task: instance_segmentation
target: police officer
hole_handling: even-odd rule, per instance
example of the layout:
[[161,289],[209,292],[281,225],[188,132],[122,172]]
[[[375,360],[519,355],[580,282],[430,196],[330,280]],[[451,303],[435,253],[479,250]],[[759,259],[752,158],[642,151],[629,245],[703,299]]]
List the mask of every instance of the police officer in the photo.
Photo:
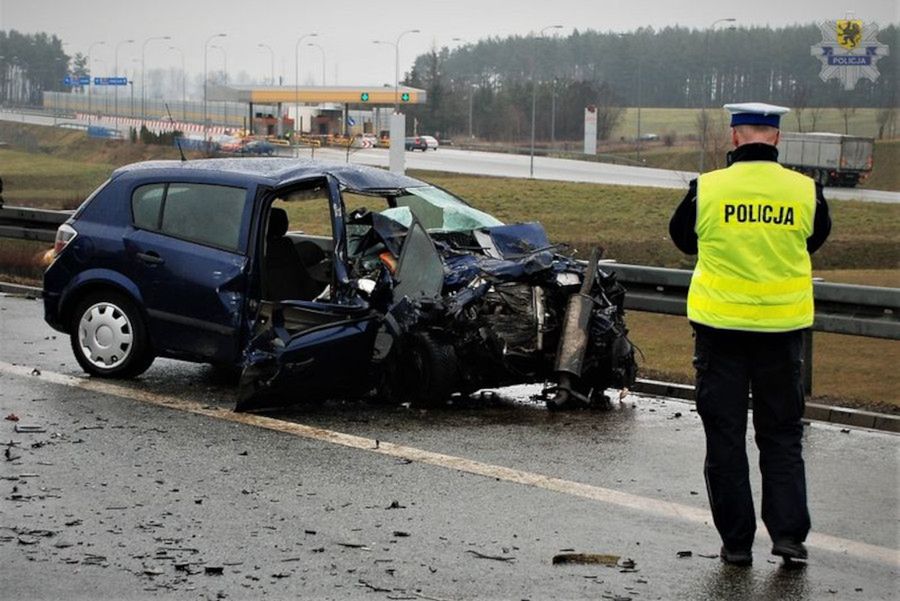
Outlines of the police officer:
[[753,398],[753,421],[762,477],[762,518],[773,541],[772,553],[788,561],[808,558],[804,542],[810,527],[801,443],[804,391],[801,377],[802,331],[812,325],[814,316],[810,255],[822,245],[831,230],[831,221],[821,187],[809,178],[777,164],[780,116],[790,109],[761,103],[725,104],[731,115],[733,149],[726,168],[703,174],[694,180],[670,221],[670,236],[681,252],[698,255],[689,290],[687,312],[695,334],[696,404],[706,435],[705,479],[714,522],[723,542],[720,558],[727,564],[750,566],[756,521],[745,448],[749,391]]

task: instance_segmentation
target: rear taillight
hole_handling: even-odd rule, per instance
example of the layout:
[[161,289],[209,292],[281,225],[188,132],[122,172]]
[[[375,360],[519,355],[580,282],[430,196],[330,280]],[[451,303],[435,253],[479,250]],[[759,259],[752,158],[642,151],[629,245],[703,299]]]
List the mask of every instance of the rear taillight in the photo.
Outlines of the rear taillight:
[[55,239],[53,252],[53,256],[55,257],[59,256],[69,243],[77,236],[77,232],[74,228],[67,224],[63,224],[58,228]]

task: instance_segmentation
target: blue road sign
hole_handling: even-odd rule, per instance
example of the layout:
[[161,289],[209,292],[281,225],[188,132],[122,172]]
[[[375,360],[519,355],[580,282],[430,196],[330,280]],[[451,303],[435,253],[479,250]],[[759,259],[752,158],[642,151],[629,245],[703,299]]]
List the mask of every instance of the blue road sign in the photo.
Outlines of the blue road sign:
[[90,76],[81,76],[77,77],[75,76],[67,75],[63,80],[63,85],[68,86],[84,86],[90,84]]
[[353,117],[348,116],[347,119],[347,124],[351,126],[354,126],[356,123],[355,119],[351,118]]
[[94,85],[103,86],[107,85],[112,86],[122,86],[127,85],[127,77],[94,77]]

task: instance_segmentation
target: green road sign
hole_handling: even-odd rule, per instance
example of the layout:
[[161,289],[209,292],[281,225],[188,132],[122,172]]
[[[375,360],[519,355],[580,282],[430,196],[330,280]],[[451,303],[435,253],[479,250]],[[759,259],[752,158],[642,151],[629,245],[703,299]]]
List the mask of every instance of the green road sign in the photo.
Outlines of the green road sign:
[[408,102],[410,99],[410,94],[406,92],[405,92],[401,94],[401,100],[404,102]]
[[361,92],[360,98],[362,102],[368,102],[370,97],[368,92],[363,92],[362,94]]

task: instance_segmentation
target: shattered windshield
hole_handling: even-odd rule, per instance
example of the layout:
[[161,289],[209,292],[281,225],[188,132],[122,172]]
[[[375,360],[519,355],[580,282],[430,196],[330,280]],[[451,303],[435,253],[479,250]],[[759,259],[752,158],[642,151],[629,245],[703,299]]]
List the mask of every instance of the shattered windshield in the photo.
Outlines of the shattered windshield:
[[432,185],[405,189],[403,194],[395,198],[396,206],[382,211],[381,214],[407,227],[411,226],[413,213],[429,232],[465,232],[480,228],[504,225],[492,216],[466,204],[448,192]]

